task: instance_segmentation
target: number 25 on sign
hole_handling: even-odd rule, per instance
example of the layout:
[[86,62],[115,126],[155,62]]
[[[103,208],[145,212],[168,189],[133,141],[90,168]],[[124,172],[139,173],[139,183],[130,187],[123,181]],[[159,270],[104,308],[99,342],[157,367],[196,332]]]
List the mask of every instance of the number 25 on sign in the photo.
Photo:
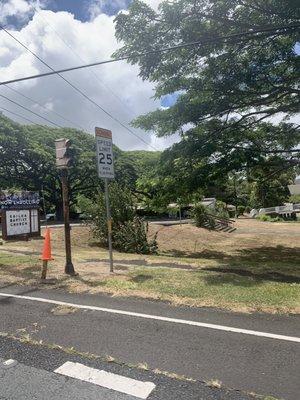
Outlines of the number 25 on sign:
[[106,129],[100,128],[95,128],[95,132],[97,151],[97,159],[98,175],[100,178],[104,178],[113,179],[114,177],[113,153],[112,142],[112,135],[111,131]]

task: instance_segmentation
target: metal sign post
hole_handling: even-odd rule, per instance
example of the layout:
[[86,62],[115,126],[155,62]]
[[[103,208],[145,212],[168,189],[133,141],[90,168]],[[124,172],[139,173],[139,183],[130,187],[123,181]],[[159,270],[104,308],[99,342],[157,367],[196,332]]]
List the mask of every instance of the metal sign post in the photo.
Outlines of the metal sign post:
[[110,267],[110,271],[112,274],[114,270],[113,265],[112,235],[112,223],[110,207],[109,198],[108,179],[114,179],[113,149],[112,146],[112,133],[110,130],[99,128],[95,128],[97,159],[98,176],[101,178],[104,178],[105,186],[106,213],[107,215],[108,241],[109,251]]
[[105,189],[106,209],[107,217],[108,237],[109,252],[110,264],[110,272],[113,273],[114,271],[113,264],[113,260],[112,241],[112,222],[110,208],[109,197],[108,184],[108,180],[109,179],[105,178]]

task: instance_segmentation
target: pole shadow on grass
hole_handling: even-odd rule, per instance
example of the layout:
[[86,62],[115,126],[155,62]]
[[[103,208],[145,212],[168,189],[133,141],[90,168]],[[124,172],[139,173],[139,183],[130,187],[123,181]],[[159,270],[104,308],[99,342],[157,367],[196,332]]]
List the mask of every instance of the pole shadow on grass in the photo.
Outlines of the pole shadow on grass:
[[[124,270],[129,269],[125,266],[149,267],[163,267],[179,269],[184,269],[188,270],[193,269],[195,268],[189,264],[181,264],[174,262],[157,262],[152,263],[145,259],[115,259],[114,264],[115,268],[117,269]],[[110,260],[106,259],[91,259],[89,260],[84,260],[80,262],[83,263],[87,263],[102,262],[108,264]]]

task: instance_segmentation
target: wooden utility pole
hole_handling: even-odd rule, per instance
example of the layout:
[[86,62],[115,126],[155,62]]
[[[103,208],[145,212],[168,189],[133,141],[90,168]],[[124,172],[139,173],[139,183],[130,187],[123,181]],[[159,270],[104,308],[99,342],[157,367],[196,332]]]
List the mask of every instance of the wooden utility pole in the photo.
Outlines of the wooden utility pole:
[[71,235],[70,230],[71,230],[69,218],[69,204],[68,181],[68,169],[61,169],[60,172],[61,182],[62,186],[63,208],[64,221],[65,241],[66,262],[65,267],[65,273],[69,275],[76,275],[72,261],[71,244]]
[[71,159],[69,154],[70,140],[62,138],[64,139],[58,139],[55,141],[56,153],[56,164],[59,171],[59,175],[61,180],[62,187],[63,207],[64,222],[65,240],[66,263],[65,266],[65,273],[69,275],[76,275],[72,261],[71,246],[71,237],[70,230],[71,230],[69,218],[69,204],[68,181],[68,167],[69,169]]

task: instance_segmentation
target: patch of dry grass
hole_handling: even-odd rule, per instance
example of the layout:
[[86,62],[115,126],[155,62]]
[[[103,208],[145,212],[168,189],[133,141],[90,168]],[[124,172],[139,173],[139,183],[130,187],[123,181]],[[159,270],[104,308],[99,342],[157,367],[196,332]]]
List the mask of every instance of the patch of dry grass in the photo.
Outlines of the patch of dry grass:
[[57,305],[59,306],[54,307],[51,311],[52,314],[57,315],[65,315],[72,314],[78,311],[79,309],[74,307],[62,305]]
[[216,388],[220,389],[222,387],[222,383],[218,380],[216,379],[212,379],[208,381],[207,380],[206,385],[212,388]]
[[[166,300],[175,305],[206,306],[226,308],[235,311],[250,312],[254,311],[277,312],[300,312],[300,295],[297,280],[300,276],[300,225],[296,223],[272,223],[249,220],[239,220],[237,224],[237,230],[230,234],[222,232],[212,232],[189,225],[163,227],[158,225],[150,225],[150,235],[158,230],[159,255],[142,255],[114,252],[116,268],[113,276],[109,272],[106,249],[90,245],[92,240],[87,227],[72,227],[73,262],[79,277],[69,277],[64,274],[64,252],[63,229],[52,229],[52,245],[54,261],[49,262],[48,277],[57,279],[54,288],[62,288],[72,292],[109,293],[115,296],[136,296],[145,298]],[[8,242],[1,245],[0,258],[0,283],[38,285],[41,272],[41,262],[39,258],[43,244],[43,240],[33,240],[28,242]],[[181,271],[180,266],[187,269]]]

